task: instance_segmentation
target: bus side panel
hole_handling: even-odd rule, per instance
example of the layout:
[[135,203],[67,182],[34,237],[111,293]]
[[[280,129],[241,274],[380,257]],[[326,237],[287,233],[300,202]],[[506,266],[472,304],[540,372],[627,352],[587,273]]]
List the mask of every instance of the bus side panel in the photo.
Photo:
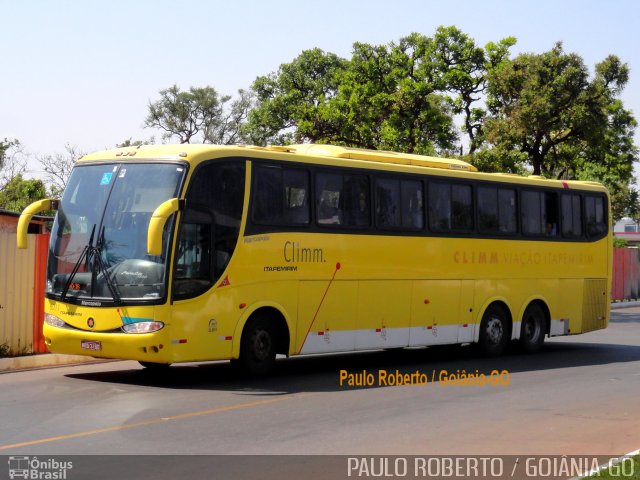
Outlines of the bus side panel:
[[323,281],[299,281],[298,300],[298,317],[295,341],[296,347],[295,351],[299,353],[315,353],[345,351],[351,351],[355,349],[357,311],[358,281]]
[[551,321],[550,336],[554,336],[581,333],[582,329],[582,304],[584,279],[561,279],[559,282],[559,292],[561,292],[562,297],[568,300],[557,303],[557,308],[551,310]]
[[471,280],[463,280],[461,283],[460,293],[459,314],[458,343],[469,343],[473,342],[475,338],[475,334],[478,329],[474,321],[474,314],[473,309],[475,293],[475,282]]
[[457,343],[458,339],[460,297],[461,293],[461,280],[421,280],[413,282],[413,287],[411,315],[411,328],[409,342],[409,346],[419,346]]
[[607,324],[607,311],[609,307],[609,297],[607,294],[607,290],[608,283],[607,279],[585,279],[584,284],[582,308],[582,333],[586,332],[606,328]]
[[407,347],[409,343],[410,309],[411,301],[411,281],[392,280],[386,281],[372,281],[359,281],[358,298],[358,319],[355,349]]

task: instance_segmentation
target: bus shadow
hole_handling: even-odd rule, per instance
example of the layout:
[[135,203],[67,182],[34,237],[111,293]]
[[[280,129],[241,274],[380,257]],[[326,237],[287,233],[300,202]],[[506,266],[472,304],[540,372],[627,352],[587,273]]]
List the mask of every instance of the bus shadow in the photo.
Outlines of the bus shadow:
[[[540,353],[528,355],[512,350],[503,356],[492,358],[482,357],[473,346],[447,346],[418,349],[403,349],[387,351],[372,351],[295,357],[277,360],[274,372],[268,376],[257,378],[245,377],[227,362],[212,362],[197,364],[177,365],[159,372],[138,368],[132,369],[72,374],[65,375],[73,379],[119,384],[136,385],[161,389],[183,389],[225,391],[243,395],[283,395],[308,392],[348,391],[365,388],[388,388],[378,382],[378,372],[382,369],[387,375],[420,373],[427,375],[428,382],[437,381],[443,376],[466,374],[490,376],[493,371],[514,373],[611,364],[640,361],[640,346],[592,343],[548,342]],[[365,371],[374,374],[376,381],[371,385],[348,385],[349,374],[360,374]],[[341,371],[344,378],[341,385]]]

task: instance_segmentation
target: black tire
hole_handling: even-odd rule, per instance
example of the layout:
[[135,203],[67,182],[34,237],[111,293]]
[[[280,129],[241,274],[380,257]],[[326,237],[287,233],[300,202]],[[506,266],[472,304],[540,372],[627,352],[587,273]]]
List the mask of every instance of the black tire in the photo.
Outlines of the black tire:
[[526,309],[522,319],[519,345],[522,350],[528,353],[533,353],[539,351],[542,347],[545,339],[546,327],[546,317],[544,312],[540,305],[536,304],[531,304]]
[[149,362],[143,361],[139,361],[139,364],[146,369],[150,371],[163,371],[167,370],[170,366],[172,364],[162,363]]
[[277,340],[276,331],[271,320],[260,315],[250,319],[245,327],[242,335],[240,352],[239,365],[244,372],[250,375],[263,375],[269,372],[273,368],[276,356]]
[[503,308],[498,305],[490,305],[484,313],[480,326],[479,343],[480,350],[486,355],[491,356],[495,356],[499,355],[503,352],[509,341],[509,321]]

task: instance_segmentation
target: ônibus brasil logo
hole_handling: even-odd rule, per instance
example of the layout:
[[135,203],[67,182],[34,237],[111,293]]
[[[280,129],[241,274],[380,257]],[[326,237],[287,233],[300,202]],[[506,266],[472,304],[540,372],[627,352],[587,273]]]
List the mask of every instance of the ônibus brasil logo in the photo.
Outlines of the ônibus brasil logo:
[[9,477],[11,480],[19,478],[38,480],[67,480],[67,471],[73,468],[72,461],[60,461],[55,459],[49,458],[42,460],[37,457],[21,456],[10,456],[8,460],[9,472]]

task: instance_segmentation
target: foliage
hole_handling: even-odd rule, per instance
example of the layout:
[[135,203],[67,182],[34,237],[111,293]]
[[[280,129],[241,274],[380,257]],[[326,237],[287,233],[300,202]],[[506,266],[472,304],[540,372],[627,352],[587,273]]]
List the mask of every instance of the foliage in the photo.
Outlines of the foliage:
[[77,147],[68,143],[64,145],[65,151],[61,153],[39,157],[38,160],[45,174],[45,178],[49,187],[50,195],[55,198],[60,197],[66,186],[67,181],[76,162],[80,158],[86,154],[79,151]]
[[[521,54],[512,61],[502,63],[489,73],[488,102],[491,114],[484,125],[487,140],[493,145],[504,150],[517,150],[527,154],[527,162],[532,168],[534,174],[562,178],[578,169],[577,161],[581,156],[591,162],[603,163],[605,147],[618,143],[624,157],[620,161],[627,164],[636,155],[628,149],[627,140],[628,134],[635,126],[633,118],[615,97],[622,90],[628,79],[628,67],[615,56],[610,56],[597,65],[594,78],[590,79],[588,71],[580,55],[564,53],[561,43],[557,43],[550,51],[539,54]],[[614,162],[618,163],[618,159],[609,159]],[[611,122],[619,124],[614,127]]]
[[319,142],[323,139],[335,135],[338,129],[336,122],[340,118],[334,118],[338,112],[330,108],[328,104],[337,94],[347,62],[336,55],[317,49],[304,51],[290,63],[281,65],[278,73],[257,77],[252,86],[252,91],[257,100],[257,107],[250,112],[244,131],[251,142],[262,146],[268,143],[281,144],[299,143],[304,141]]
[[144,145],[150,145],[155,143],[155,139],[153,136],[149,138],[151,139],[145,140],[134,140],[130,137],[122,142],[115,145],[117,147],[115,148],[132,147],[136,147]]
[[20,212],[31,203],[46,198],[46,188],[42,180],[32,179],[24,179],[22,174],[16,174],[5,186],[0,192],[0,208],[16,212]]
[[155,102],[150,102],[148,107],[149,111],[145,121],[145,126],[149,128],[156,128],[164,131],[163,138],[169,140],[176,136],[180,143],[189,143],[193,141],[200,141],[204,143],[230,144],[240,141],[240,128],[252,104],[252,98],[250,94],[240,89],[238,99],[230,103],[232,97],[225,95],[221,95],[212,87],[192,87],[187,91],[181,91],[177,85],[160,91],[160,99]]
[[614,236],[613,239],[613,247],[616,248],[622,248],[626,247],[630,244],[629,243],[626,239],[622,239],[618,237]]
[[5,138],[4,140],[0,141],[0,193],[13,177],[26,171],[26,162],[21,143],[16,139]]
[[455,27],[439,27],[434,35],[429,60],[440,77],[439,89],[447,92],[455,114],[462,114],[464,119],[462,129],[466,134],[469,140],[469,153],[473,154],[483,142],[483,125],[486,113],[485,109],[479,105],[482,101],[487,85],[488,74],[508,60],[509,48],[516,44],[516,37],[508,37],[496,43],[490,42],[483,48],[478,47],[473,39]]
[[632,139],[637,123],[631,112],[625,108],[618,96],[628,81],[629,68],[612,54],[596,65],[594,75],[590,76],[582,58],[578,54],[564,52],[561,43],[557,43],[552,49],[541,54],[522,54],[510,61],[503,61],[488,73],[488,102],[490,113],[483,126],[487,144],[482,148],[500,152],[518,152],[525,155],[519,165],[530,167],[534,174],[554,178],[598,181],[604,183],[611,192],[614,221],[626,215],[637,216],[640,209],[638,194],[631,185],[633,181],[633,165],[638,159],[638,149]]
[[257,106],[250,114],[246,129],[248,137],[257,144],[303,142],[335,143],[348,146],[429,154],[458,151],[458,137],[454,124],[454,114],[462,114],[466,120],[464,130],[471,140],[473,150],[477,147],[484,110],[471,104],[478,101],[486,86],[486,70],[499,65],[507,56],[509,48],[516,40],[509,38],[483,48],[477,47],[472,39],[454,27],[440,27],[433,38],[414,33],[386,45],[354,44],[351,58],[347,60],[318,49],[306,50],[291,62],[283,64],[276,73],[257,78],[252,87],[257,99]]

